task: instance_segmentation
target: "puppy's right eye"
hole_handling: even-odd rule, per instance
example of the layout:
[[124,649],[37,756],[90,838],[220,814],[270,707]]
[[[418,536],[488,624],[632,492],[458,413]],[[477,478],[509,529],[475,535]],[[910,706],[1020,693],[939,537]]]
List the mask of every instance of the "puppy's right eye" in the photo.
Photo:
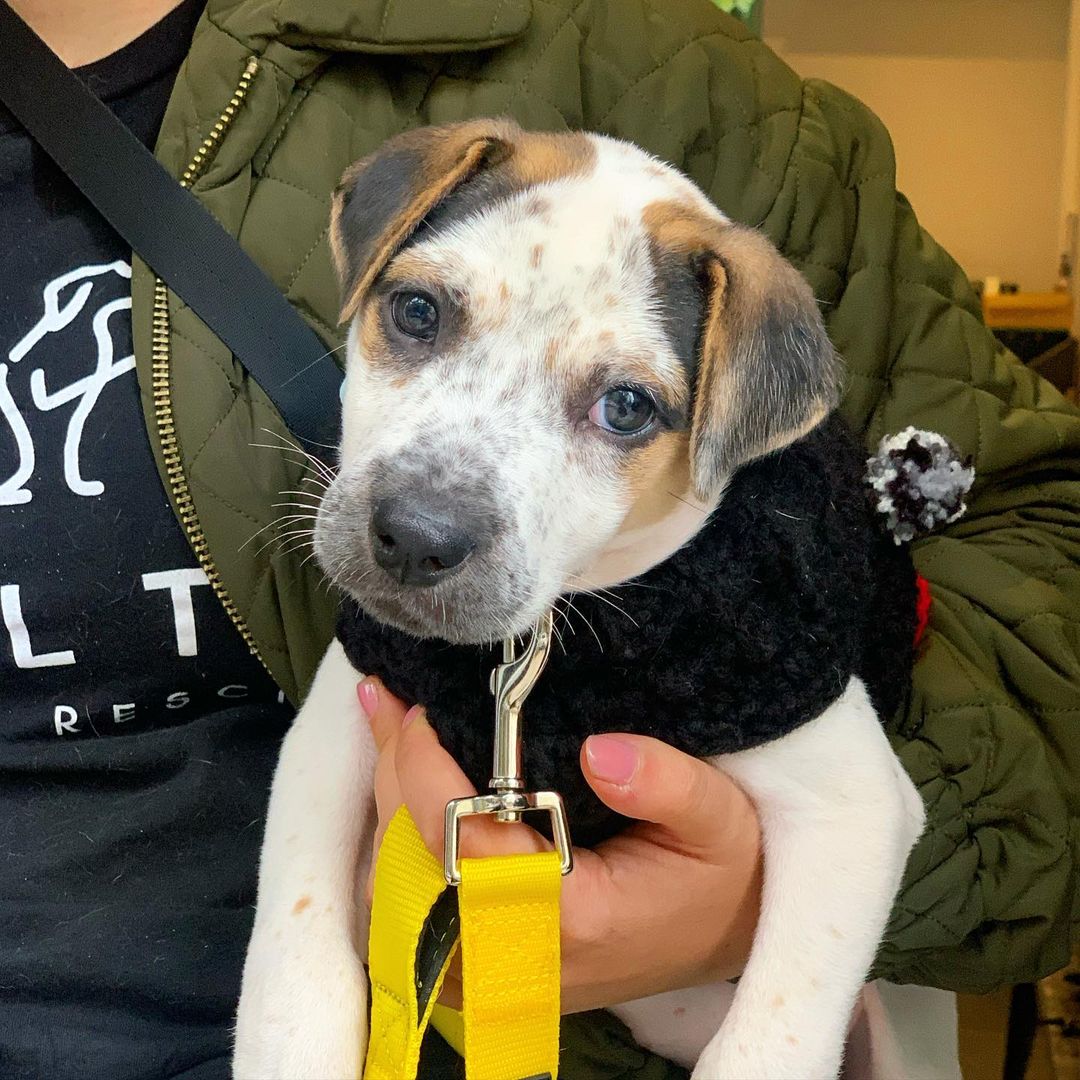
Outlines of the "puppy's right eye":
[[435,339],[438,330],[439,322],[438,309],[433,299],[426,294],[418,292],[401,292],[394,296],[391,303],[391,313],[396,326],[404,334],[419,340],[429,342]]

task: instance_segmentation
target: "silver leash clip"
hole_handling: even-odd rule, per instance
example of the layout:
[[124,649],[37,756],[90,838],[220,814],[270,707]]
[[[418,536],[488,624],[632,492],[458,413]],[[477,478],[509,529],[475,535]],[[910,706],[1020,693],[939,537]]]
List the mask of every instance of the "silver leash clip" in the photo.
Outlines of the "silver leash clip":
[[461,820],[467,816],[492,815],[498,822],[519,822],[526,812],[541,811],[550,814],[553,841],[561,860],[562,874],[568,874],[573,869],[573,857],[565,808],[561,795],[553,791],[526,792],[522,772],[521,710],[526,699],[545,668],[551,648],[553,614],[549,609],[537,622],[519,657],[515,639],[505,639],[503,643],[503,662],[491,672],[491,691],[495,697],[496,715],[492,778],[489,783],[490,794],[451,800],[446,806],[444,820],[444,874],[449,885],[460,885],[459,853]]

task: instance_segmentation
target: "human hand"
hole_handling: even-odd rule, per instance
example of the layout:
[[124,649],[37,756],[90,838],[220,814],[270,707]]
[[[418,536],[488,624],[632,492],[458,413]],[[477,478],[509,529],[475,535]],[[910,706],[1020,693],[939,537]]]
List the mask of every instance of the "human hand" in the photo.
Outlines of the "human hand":
[[[760,903],[762,858],[759,822],[753,804],[736,784],[714,767],[652,738],[622,734],[591,736],[582,747],[581,766],[587,781],[604,804],[636,822],[593,850],[575,849],[575,868],[563,883],[561,910],[562,1010],[568,1014],[738,975],[749,953]],[[376,854],[389,820],[400,805],[406,805],[431,852],[442,860],[444,808],[448,800],[476,793],[456,762],[442,749],[420,706],[408,709],[376,679],[367,679],[357,688],[361,707],[371,722],[380,755],[375,784],[379,821],[374,843]],[[462,854],[475,856],[550,849],[550,843],[526,825],[510,827],[481,817],[463,821]],[[447,977],[443,1001],[460,1003],[460,968],[454,966]]]

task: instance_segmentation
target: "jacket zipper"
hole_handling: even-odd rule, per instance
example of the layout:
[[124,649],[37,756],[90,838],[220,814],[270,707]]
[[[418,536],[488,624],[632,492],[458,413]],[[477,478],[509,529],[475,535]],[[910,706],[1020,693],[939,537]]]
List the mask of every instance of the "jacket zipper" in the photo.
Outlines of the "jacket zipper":
[[[167,287],[160,277],[154,277],[152,348],[152,393],[155,409],[156,427],[167,479],[180,522],[215,595],[254,656],[269,670],[250,630],[229,594],[209,552],[209,546],[199,520],[183,465],[174,423],[171,390],[171,363],[170,318]],[[258,60],[250,57],[233,95],[208,135],[202,142],[180,180],[181,186],[189,188],[204,171],[246,97],[249,88],[259,68]]]

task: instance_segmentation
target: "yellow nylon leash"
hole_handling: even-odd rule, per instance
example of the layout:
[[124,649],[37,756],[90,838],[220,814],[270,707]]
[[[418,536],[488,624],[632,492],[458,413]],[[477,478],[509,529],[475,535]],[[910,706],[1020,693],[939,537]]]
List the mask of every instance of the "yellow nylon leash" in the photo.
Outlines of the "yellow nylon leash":
[[416,954],[423,927],[432,906],[446,887],[442,866],[427,849],[408,811],[402,806],[392,818],[380,848],[376,868],[369,937],[369,976],[372,990],[371,1015],[364,1080],[411,1080],[416,1076],[421,1042],[450,959],[444,964],[424,1015],[419,1015],[416,980]]
[[416,959],[425,921],[446,884],[442,865],[429,853],[407,809],[400,808],[390,823],[380,849],[376,870],[369,944],[369,972],[372,989],[371,1019],[364,1080],[415,1080],[423,1036],[434,1012],[434,1024],[465,1059],[467,1080],[521,1080],[526,1077],[557,1077],[560,1004],[559,902],[562,876],[560,855],[556,852],[461,860],[460,904],[463,957],[464,1015],[434,1004],[454,950],[449,951],[421,1014],[419,1010]]
[[466,1076],[471,1080],[520,1080],[524,1077],[550,1076],[554,1080],[558,1070],[560,1003],[560,947],[559,904],[562,874],[560,854],[553,852],[461,860],[460,896]]
[[[370,929],[369,962],[372,999],[364,1080],[415,1080],[424,1033],[430,1021],[465,1059],[466,1080],[556,1080],[559,1059],[561,877],[572,869],[573,859],[564,807],[557,792],[525,792],[521,774],[520,712],[522,703],[546,663],[552,632],[550,611],[539,620],[520,657],[514,641],[504,642],[504,661],[491,676],[496,705],[494,768],[489,793],[453,800],[446,806],[444,862],[440,864],[430,853],[406,808],[398,808],[387,829],[377,859]],[[459,857],[460,825],[464,818],[481,814],[509,824],[536,810],[548,814],[556,849],[550,852],[471,859]],[[463,1015],[435,1004],[456,946],[459,924],[462,950]]]

